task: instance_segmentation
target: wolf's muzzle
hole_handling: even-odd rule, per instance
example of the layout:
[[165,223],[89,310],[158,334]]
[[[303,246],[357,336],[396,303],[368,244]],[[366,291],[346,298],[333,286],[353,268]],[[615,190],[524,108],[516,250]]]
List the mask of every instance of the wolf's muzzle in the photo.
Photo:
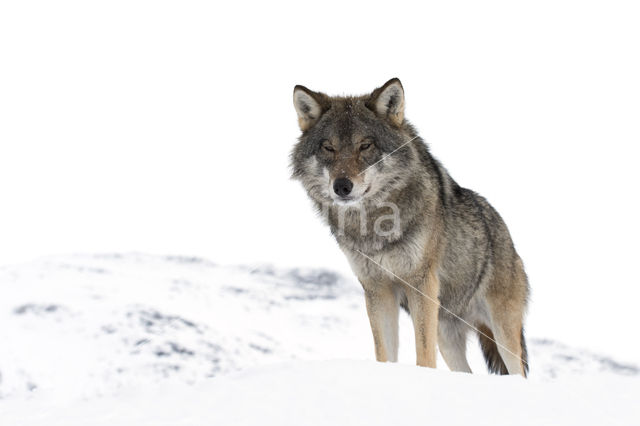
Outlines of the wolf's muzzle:
[[339,178],[334,181],[333,188],[334,192],[341,197],[345,197],[350,194],[353,187],[353,183],[347,178]]

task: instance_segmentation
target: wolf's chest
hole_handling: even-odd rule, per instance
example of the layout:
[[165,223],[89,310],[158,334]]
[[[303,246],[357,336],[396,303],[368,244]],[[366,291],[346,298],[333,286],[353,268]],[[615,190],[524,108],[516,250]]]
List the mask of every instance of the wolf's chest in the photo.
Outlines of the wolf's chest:
[[408,277],[412,276],[422,267],[425,260],[426,236],[424,233],[419,233],[410,237],[404,238],[388,246],[384,246],[380,249],[376,250],[367,250],[367,247],[348,246],[339,242],[341,248],[345,254],[353,271],[357,275],[360,280],[367,279],[377,279],[399,277]]

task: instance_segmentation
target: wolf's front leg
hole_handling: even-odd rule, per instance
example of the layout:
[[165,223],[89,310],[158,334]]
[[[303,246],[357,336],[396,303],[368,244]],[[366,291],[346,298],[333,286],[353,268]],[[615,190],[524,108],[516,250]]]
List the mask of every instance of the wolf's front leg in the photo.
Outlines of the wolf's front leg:
[[396,293],[391,284],[371,283],[363,284],[365,295],[366,305],[374,340],[376,359],[380,362],[397,362],[398,348],[398,331],[399,301]]
[[409,304],[409,310],[414,326],[416,346],[417,365],[436,368],[436,349],[438,325],[439,299],[438,301],[439,289],[439,280],[436,273],[429,271],[423,283],[417,283],[416,289],[411,289],[407,290],[407,296]]

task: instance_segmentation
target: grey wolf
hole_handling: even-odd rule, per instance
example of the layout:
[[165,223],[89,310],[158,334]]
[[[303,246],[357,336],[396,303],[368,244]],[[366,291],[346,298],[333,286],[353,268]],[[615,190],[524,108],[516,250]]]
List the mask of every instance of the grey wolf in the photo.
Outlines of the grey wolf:
[[480,195],[457,184],[442,165],[431,154],[428,147],[405,117],[405,98],[403,86],[398,79],[392,79],[365,96],[330,96],[299,85],[294,88],[293,98],[301,134],[291,154],[292,177],[300,181],[332,232],[363,288],[378,362],[397,361],[399,308],[403,307],[411,317],[415,332],[417,365],[436,367],[436,344],[450,370],[471,372],[466,356],[467,335],[470,331],[476,333],[488,368],[492,373],[528,375],[527,352],[523,329],[529,286],[522,261],[516,251],[506,225],[494,208]]

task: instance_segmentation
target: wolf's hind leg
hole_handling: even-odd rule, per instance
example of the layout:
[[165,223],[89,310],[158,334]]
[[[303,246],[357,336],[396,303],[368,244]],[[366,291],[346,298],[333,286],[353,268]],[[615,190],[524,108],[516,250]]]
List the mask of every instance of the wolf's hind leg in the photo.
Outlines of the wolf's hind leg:
[[523,332],[523,321],[526,308],[528,292],[528,284],[521,260],[516,254],[511,265],[503,262],[500,267],[496,266],[493,279],[488,286],[485,299],[490,321],[488,325],[496,343],[497,350],[509,374],[519,374],[526,378],[528,372],[527,355]]
[[398,350],[398,327],[399,308],[400,304],[397,294],[391,285],[387,285],[380,283],[376,283],[369,286],[362,285],[365,289],[365,297],[366,305],[374,340],[376,360],[380,362],[397,362]]
[[444,360],[451,371],[455,371],[472,373],[466,357],[467,331],[466,327],[457,325],[453,322],[457,320],[442,319],[442,314],[439,321],[438,334],[438,346],[441,354]]
[[499,353],[507,368],[509,374],[519,374],[526,378],[525,365],[526,360],[524,360],[520,336],[521,338],[521,326],[514,327],[502,324],[494,327],[494,335],[496,338]]
[[526,378],[527,368],[526,352],[524,342],[524,337],[522,331],[522,322],[520,312],[509,311],[503,307],[499,310],[492,306],[491,312],[492,322],[491,329],[496,345],[499,354],[509,374],[519,374]]

